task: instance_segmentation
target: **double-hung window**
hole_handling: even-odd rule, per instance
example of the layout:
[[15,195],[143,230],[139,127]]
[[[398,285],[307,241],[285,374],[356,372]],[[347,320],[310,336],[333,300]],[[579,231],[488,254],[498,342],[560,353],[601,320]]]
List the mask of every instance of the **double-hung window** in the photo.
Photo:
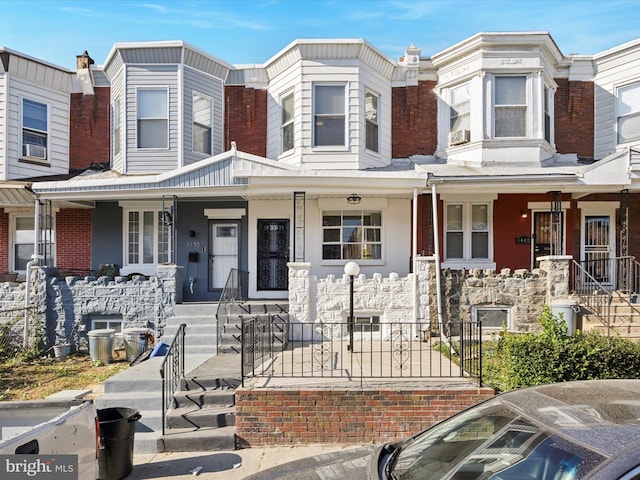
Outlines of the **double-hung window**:
[[212,100],[208,97],[193,92],[193,145],[192,147],[194,152],[211,155],[212,151]]
[[450,132],[469,130],[470,128],[470,84],[465,84],[451,89],[450,124]]
[[350,211],[323,211],[323,250],[322,256],[323,260],[382,260],[382,215],[380,211],[357,210]]
[[127,210],[125,230],[126,234],[126,250],[125,254],[126,266],[135,266],[154,265],[169,261],[169,248],[170,230],[163,222],[164,217],[161,210]]
[[314,85],[314,146],[344,146],[346,135],[346,117],[345,112],[346,108],[345,99],[345,85],[342,84],[338,85]]
[[545,85],[544,90],[544,137],[547,142],[551,144],[551,112],[552,98],[551,89]]
[[283,153],[293,149],[294,145],[294,95],[292,91],[281,98],[281,129],[282,151]]
[[446,208],[446,244],[445,248],[447,260],[489,260],[490,252],[489,234],[490,230],[490,205],[486,203],[463,202],[459,203],[447,203]]
[[138,148],[168,148],[168,93],[166,89],[139,89],[137,97],[137,144]]
[[526,76],[495,76],[494,105],[494,133],[495,137],[526,137],[527,119]]
[[618,143],[620,144],[640,139],[640,82],[618,88],[617,103],[617,117]]
[[20,215],[13,216],[13,269],[18,272],[25,272],[27,264],[31,259],[34,251],[35,224],[33,215],[26,216]]
[[121,151],[121,119],[120,104],[120,100],[115,100],[112,105],[112,114],[113,136],[112,142],[113,144],[113,156],[118,155]]
[[22,101],[22,156],[28,158],[42,161],[47,159],[48,123],[48,105],[24,98]]
[[366,148],[374,152],[379,152],[378,133],[378,112],[379,96],[376,95],[370,92],[365,92],[365,111],[366,133]]

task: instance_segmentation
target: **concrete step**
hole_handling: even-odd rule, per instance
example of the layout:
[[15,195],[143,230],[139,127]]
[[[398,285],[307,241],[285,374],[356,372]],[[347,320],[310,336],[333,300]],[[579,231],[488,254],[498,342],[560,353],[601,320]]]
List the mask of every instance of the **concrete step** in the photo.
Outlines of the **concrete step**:
[[134,434],[134,454],[149,454],[158,452],[158,443],[162,441],[162,436],[161,431],[137,432],[137,430]]
[[174,404],[177,408],[184,407],[194,407],[198,408],[207,407],[227,407],[235,405],[235,388],[225,388],[215,389],[215,387],[209,387],[210,389],[201,388],[196,390],[184,390],[177,392],[174,396]]
[[94,400],[96,407],[101,409],[106,408],[112,408],[123,407],[136,409],[141,412],[151,410],[162,410],[161,390],[155,391],[139,391],[119,392],[101,395]]
[[174,317],[206,317],[215,318],[218,307],[218,303],[183,303],[174,305]]
[[183,429],[173,429],[166,431],[165,436],[159,439],[157,449],[158,452],[185,452],[208,451],[224,451],[235,450],[236,447],[235,426],[228,426],[221,428],[203,428],[195,430],[191,428]]
[[227,407],[213,407],[199,408],[194,405],[189,407],[183,407],[174,409],[168,412],[166,418],[166,427],[170,429],[186,429],[190,428],[194,429],[209,428],[221,428],[231,426],[235,426],[235,406]]

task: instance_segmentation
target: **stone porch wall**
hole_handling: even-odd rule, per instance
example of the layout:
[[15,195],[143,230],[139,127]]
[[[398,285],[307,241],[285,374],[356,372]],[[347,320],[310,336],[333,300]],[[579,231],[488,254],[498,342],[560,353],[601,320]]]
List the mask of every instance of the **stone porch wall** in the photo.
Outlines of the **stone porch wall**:
[[[569,295],[569,266],[572,257],[566,256],[542,257],[540,267],[531,271],[502,269],[499,273],[494,270],[443,271],[441,279],[443,321],[473,321],[473,307],[508,307],[512,313],[512,330],[525,331],[537,328],[539,316],[543,305]],[[413,321],[415,309],[417,322],[437,321],[437,296],[435,259],[431,257],[417,257],[415,264],[415,272],[404,277],[393,273],[384,279],[379,273],[369,278],[362,274],[354,279],[354,313],[362,315],[379,315],[381,322]],[[323,279],[310,274],[311,263],[289,263],[289,314],[294,324],[330,323],[347,321],[349,312],[349,277],[345,275],[338,277],[330,275]],[[292,328],[292,339],[298,340],[305,335],[303,328]]]

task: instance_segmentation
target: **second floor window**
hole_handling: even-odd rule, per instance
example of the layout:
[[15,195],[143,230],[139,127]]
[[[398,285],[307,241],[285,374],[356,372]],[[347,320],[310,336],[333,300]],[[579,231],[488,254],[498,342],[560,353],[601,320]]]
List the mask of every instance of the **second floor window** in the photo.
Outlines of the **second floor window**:
[[121,134],[120,111],[120,100],[113,101],[112,110],[113,139],[113,155],[118,155],[121,150]]
[[168,101],[166,89],[138,89],[137,116],[137,144],[138,148],[168,148]]
[[365,110],[366,132],[366,149],[376,152],[379,152],[378,139],[378,105],[379,97],[371,92],[367,92],[365,95]]
[[545,86],[544,91],[544,137],[547,142],[551,143],[551,107],[552,99],[551,90]]
[[212,102],[210,98],[194,93],[193,98],[193,151],[196,152],[210,155],[212,152]]
[[345,146],[345,85],[316,85],[314,91],[314,146]]
[[325,211],[323,215],[323,249],[322,256],[323,260],[380,260],[382,256],[382,241],[381,237],[382,225],[382,215],[380,211]]
[[22,106],[22,156],[29,158],[41,160],[47,160],[48,121],[48,109],[46,104],[33,101],[27,99],[23,99]]
[[617,106],[617,115],[618,143],[620,144],[640,139],[640,82],[622,87],[618,89]]
[[494,103],[495,107],[494,128],[495,137],[526,137],[526,132],[527,103],[526,94],[526,76],[496,76],[495,81]]
[[286,152],[294,148],[294,96],[292,92],[283,97],[281,103],[281,109],[282,113],[281,124],[282,152]]
[[449,203],[446,207],[446,259],[452,259],[476,260],[489,258],[489,205],[485,203],[478,203],[465,202],[461,203]]
[[466,84],[461,86],[453,88],[451,91],[450,122],[450,130],[451,132],[471,129],[470,128],[470,85]]

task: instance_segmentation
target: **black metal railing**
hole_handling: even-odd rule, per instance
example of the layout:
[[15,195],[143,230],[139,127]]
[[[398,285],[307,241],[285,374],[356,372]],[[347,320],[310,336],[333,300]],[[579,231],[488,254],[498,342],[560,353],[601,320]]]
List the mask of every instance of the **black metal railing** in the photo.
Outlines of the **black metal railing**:
[[[585,268],[586,264],[580,264],[573,260],[570,266],[569,279],[569,288],[572,293],[576,295],[581,306],[587,309],[599,319],[602,324],[609,328],[610,322],[610,311],[612,299],[612,294],[609,287],[604,285]],[[592,268],[590,272],[595,272]]]
[[249,272],[237,269],[231,269],[220,297],[216,315],[217,329],[217,348],[220,349],[222,338],[227,321],[232,313],[233,307],[236,303],[246,301],[248,297],[248,280]]
[[[351,332],[349,322],[305,324],[282,321],[279,325],[267,316],[243,319],[242,329],[242,378],[268,377],[275,378],[346,378],[350,379],[439,378],[471,377],[482,381],[482,337],[481,324],[476,322],[436,323],[415,323],[409,322],[362,324],[355,325]],[[303,340],[290,340],[285,344],[276,340],[283,329],[294,339],[298,338]]]
[[186,324],[181,324],[178,329],[168,349],[160,368],[160,373],[162,380],[162,434],[165,435],[166,425],[166,417],[167,411],[171,408],[175,394],[181,386],[181,382],[184,377],[184,368],[185,340]]

